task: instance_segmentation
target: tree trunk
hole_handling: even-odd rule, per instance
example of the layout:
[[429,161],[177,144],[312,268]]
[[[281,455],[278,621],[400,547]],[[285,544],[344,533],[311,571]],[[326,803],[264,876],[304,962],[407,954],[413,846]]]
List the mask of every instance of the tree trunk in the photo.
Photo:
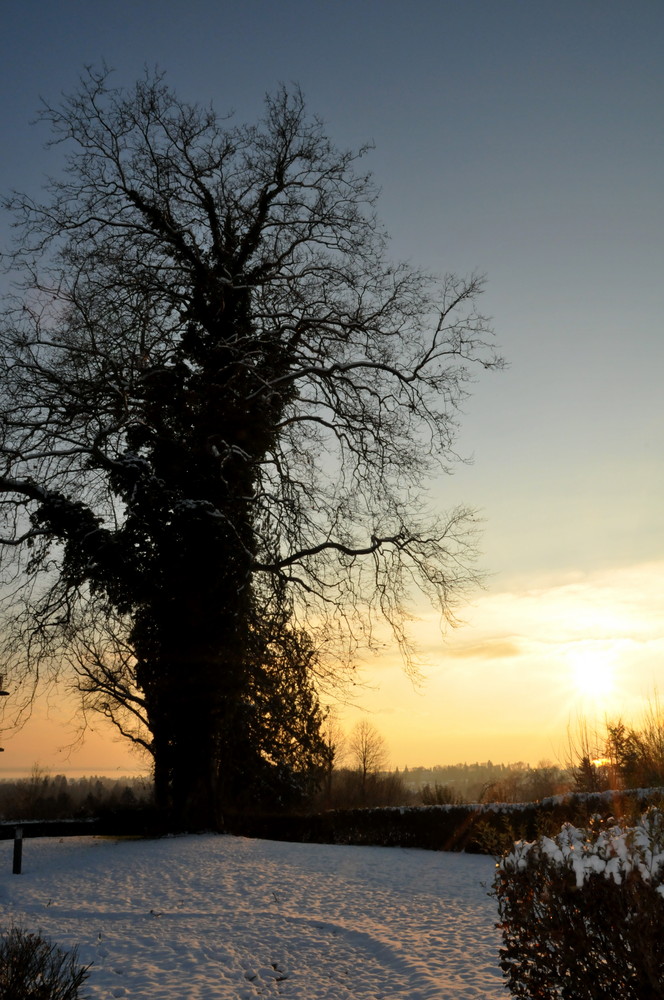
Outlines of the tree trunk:
[[178,567],[178,585],[165,594],[157,594],[136,619],[132,637],[138,658],[137,680],[144,694],[153,740],[155,767],[155,792],[159,808],[173,828],[194,830],[221,829],[234,783],[224,772],[234,764],[220,756],[221,747],[234,748],[242,734],[233,732],[242,722],[238,709],[246,681],[246,633],[251,605],[246,570],[239,574],[240,560],[228,563],[215,559],[214,545],[206,546],[206,560],[198,559],[190,538],[181,545],[186,554]]

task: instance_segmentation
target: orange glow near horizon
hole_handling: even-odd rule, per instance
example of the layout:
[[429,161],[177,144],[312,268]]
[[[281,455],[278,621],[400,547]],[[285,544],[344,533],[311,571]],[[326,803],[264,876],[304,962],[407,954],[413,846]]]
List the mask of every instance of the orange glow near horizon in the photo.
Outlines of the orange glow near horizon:
[[[421,686],[414,685],[404,672],[399,654],[393,650],[366,659],[356,687],[335,707],[342,729],[348,733],[358,718],[367,718],[385,738],[392,768],[480,761],[537,763],[543,759],[565,761],[568,731],[574,719],[586,719],[590,727],[601,729],[605,719],[621,718],[637,726],[660,680],[664,653],[664,562],[607,572],[581,580],[481,594],[467,611],[465,625],[441,638],[437,616],[423,613],[414,625],[424,677]],[[33,719],[20,732],[5,731],[1,737],[0,774],[27,773],[35,763],[52,773],[73,771],[97,774],[150,773],[149,760],[136,756],[104,720],[92,720],[95,729],[79,747],[67,749],[76,737],[75,704],[65,698],[51,704],[37,703]]]
[[[600,730],[605,719],[619,717],[638,725],[661,676],[664,659],[664,629],[660,612],[664,601],[664,564],[650,564],[602,572],[583,578],[481,595],[465,616],[467,624],[441,639],[434,616],[423,616],[417,627],[425,682],[418,691],[404,678],[396,655],[366,669],[371,687],[361,702],[374,726],[385,735],[394,765],[431,765],[490,759],[506,763],[522,760],[535,765],[540,759],[566,760],[568,731],[574,719],[583,718]],[[360,714],[358,708],[345,711],[344,724],[351,725]]]

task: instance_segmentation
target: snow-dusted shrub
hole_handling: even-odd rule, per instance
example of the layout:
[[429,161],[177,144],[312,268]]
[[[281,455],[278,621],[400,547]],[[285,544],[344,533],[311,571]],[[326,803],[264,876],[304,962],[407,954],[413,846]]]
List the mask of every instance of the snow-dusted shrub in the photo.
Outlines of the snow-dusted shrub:
[[88,977],[89,966],[79,966],[76,949],[68,953],[37,934],[27,932],[19,928],[12,928],[0,937],[0,999],[5,1000],[79,1000],[81,987]]
[[503,941],[500,963],[512,995],[530,1000],[664,1000],[664,815],[658,809],[649,809],[635,826],[605,825],[599,820],[584,830],[566,824],[554,838],[542,836],[533,842],[519,842],[499,861],[493,890],[498,902]]

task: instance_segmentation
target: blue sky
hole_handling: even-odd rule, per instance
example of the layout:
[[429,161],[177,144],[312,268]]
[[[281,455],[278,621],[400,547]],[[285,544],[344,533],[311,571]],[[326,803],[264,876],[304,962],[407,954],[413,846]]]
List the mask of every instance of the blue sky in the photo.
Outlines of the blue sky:
[[[259,115],[263,95],[283,81],[299,84],[339,146],[376,145],[368,161],[383,192],[378,209],[392,237],[394,253],[434,270],[488,274],[483,309],[493,316],[498,340],[511,366],[502,374],[484,374],[469,399],[459,438],[459,451],[475,461],[432,487],[435,502],[445,507],[464,501],[481,508],[484,520],[482,565],[488,570],[487,586],[465,613],[467,624],[443,645],[421,626],[429,699],[440,698],[438,721],[427,729],[420,719],[422,695],[413,694],[409,725],[424,732],[421,743],[401,737],[407,723],[368,691],[365,705],[393,748],[394,763],[436,762],[434,760],[552,756],[559,721],[544,714],[551,689],[569,674],[568,649],[559,649],[560,671],[556,671],[555,630],[602,597],[610,622],[619,623],[626,602],[637,602],[655,644],[635,661],[619,645],[626,637],[616,623],[615,634],[598,633],[593,614],[579,643],[615,643],[606,670],[624,671],[617,705],[642,696],[657,681],[661,652],[656,625],[664,579],[664,7],[659,1],[5,2],[0,40],[0,190],[37,188],[48,171],[57,171],[57,152],[45,153],[45,133],[30,125],[41,95],[51,100],[74,88],[83,65],[103,61],[117,70],[118,84],[133,82],[145,65],[164,68],[173,87],[184,97],[235,111],[239,121]],[[505,710],[503,727],[475,721],[473,694],[502,676],[513,676],[510,698],[519,702],[533,686],[541,693],[520,713],[530,717],[529,731]],[[395,670],[393,685],[385,682],[391,667],[368,666],[390,698],[411,706]],[[490,652],[513,642],[514,656],[497,658]],[[550,634],[551,661],[536,644]],[[537,593],[539,618],[524,610]],[[455,744],[447,739],[453,725],[464,732]]]

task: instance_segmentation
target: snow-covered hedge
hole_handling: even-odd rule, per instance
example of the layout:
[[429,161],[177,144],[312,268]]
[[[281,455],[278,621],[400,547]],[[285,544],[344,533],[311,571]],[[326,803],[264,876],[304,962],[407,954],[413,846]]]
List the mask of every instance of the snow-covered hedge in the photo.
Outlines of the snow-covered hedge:
[[432,850],[460,851],[500,855],[518,840],[529,841],[542,834],[554,835],[566,821],[581,827],[596,813],[606,817],[617,814],[638,817],[650,805],[664,802],[664,789],[641,789],[616,792],[575,794],[548,798],[536,803],[488,803],[482,804],[390,807],[329,811],[311,815],[245,815],[227,817],[227,831],[244,836],[291,841],[304,841],[321,843],[411,847]]
[[664,813],[651,807],[634,826],[596,821],[583,830],[566,823],[555,837],[542,836],[533,842],[520,842],[498,863],[494,889],[498,902],[503,941],[500,961],[512,995],[530,1000],[664,1000]]

